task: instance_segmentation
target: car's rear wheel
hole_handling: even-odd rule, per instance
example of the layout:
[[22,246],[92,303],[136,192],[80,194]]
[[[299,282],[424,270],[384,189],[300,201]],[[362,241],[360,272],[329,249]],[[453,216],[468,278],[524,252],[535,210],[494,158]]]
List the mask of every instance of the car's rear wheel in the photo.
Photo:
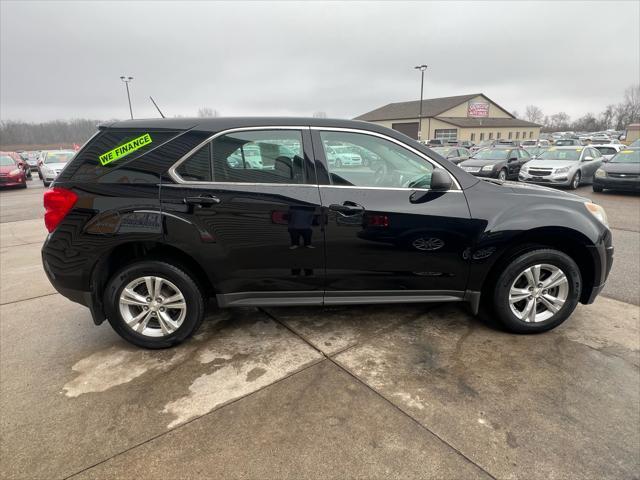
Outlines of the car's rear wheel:
[[116,332],[126,340],[140,347],[157,349],[170,347],[180,343],[193,334],[201,324],[204,316],[204,299],[197,283],[191,275],[178,266],[159,261],[141,261],[127,266],[119,271],[109,280],[104,296],[104,302],[107,319]]
[[541,249],[525,253],[512,260],[499,276],[496,285],[493,301],[494,310],[499,319],[508,330],[518,333],[534,333],[543,332],[556,327],[569,317],[578,304],[581,288],[581,276],[578,266],[569,256],[560,251],[549,249]]
[[502,181],[506,181],[507,179],[507,173],[506,169],[501,169],[499,173],[498,174],[498,179]]
[[579,171],[577,171],[573,177],[571,181],[570,188],[573,190],[577,189],[580,185],[581,177],[581,172]]

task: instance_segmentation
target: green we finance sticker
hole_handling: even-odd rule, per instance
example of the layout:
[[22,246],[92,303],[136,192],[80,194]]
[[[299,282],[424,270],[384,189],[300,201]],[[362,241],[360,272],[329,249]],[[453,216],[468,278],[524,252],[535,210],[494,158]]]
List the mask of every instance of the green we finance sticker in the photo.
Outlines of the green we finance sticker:
[[147,145],[152,143],[151,135],[147,133],[113,149],[99,156],[99,159],[102,165],[106,165],[114,161],[121,159],[139,149]]

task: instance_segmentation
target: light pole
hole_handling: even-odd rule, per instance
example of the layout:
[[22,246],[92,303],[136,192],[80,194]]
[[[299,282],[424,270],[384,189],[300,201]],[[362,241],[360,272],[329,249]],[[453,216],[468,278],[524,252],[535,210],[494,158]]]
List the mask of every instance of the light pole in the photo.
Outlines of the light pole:
[[419,120],[418,139],[420,142],[422,132],[421,128],[422,112],[423,94],[424,80],[424,74],[428,66],[425,64],[421,65],[413,67],[421,71],[421,80],[420,97],[419,116]]
[[125,83],[127,94],[128,101],[130,112],[131,119],[133,119],[133,116],[131,102],[129,88],[128,86],[129,82],[133,80],[133,77],[129,76],[121,76],[120,79]]

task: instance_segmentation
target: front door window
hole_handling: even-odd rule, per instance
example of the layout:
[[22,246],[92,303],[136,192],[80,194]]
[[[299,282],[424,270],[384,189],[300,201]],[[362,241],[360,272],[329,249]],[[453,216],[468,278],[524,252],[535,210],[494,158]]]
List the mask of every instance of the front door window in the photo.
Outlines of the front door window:
[[429,188],[433,166],[423,158],[395,143],[385,139],[370,135],[357,133],[332,131],[324,131],[319,134],[325,151],[330,177],[330,181],[334,185],[369,187],[406,188]]

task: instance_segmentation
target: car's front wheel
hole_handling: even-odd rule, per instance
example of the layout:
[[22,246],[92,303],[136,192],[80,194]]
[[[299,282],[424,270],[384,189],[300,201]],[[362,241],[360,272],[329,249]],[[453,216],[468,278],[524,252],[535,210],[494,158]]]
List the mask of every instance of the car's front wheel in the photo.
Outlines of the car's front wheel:
[[506,181],[507,179],[507,170],[505,169],[501,169],[499,173],[497,178],[501,181]]
[[534,333],[543,332],[556,327],[569,317],[578,304],[581,288],[581,277],[578,265],[567,255],[554,249],[541,249],[525,253],[513,259],[498,277],[493,298],[494,310],[502,324],[510,331],[518,333]]
[[594,185],[596,184],[592,185],[593,192],[594,192],[598,193],[603,192],[603,187],[599,185]]
[[577,171],[573,177],[571,181],[570,188],[573,190],[577,189],[580,185],[581,179],[581,172]]
[[192,276],[180,267],[160,261],[141,261],[127,266],[119,271],[109,280],[104,296],[104,302],[107,319],[116,332],[126,340],[140,347],[156,349],[170,347],[180,343],[193,334],[201,324],[204,316],[204,300],[200,288]]

